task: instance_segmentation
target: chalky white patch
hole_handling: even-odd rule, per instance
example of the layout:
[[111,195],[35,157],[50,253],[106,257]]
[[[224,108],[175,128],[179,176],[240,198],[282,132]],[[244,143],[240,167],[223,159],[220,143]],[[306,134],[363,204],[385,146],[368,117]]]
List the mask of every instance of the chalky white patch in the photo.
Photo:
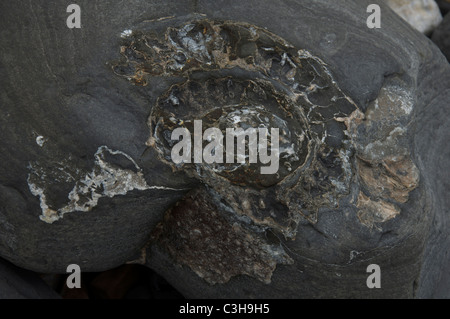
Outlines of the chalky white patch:
[[[34,196],[39,196],[42,213],[39,218],[45,222],[50,224],[62,218],[64,214],[76,211],[80,211],[85,212],[89,211],[98,204],[98,200],[103,197],[113,197],[117,195],[124,195],[133,189],[142,190],[156,189],[161,190],[181,190],[163,186],[148,185],[143,175],[142,170],[131,157],[123,152],[111,150],[106,146],[100,146],[94,156],[95,160],[94,168],[83,177],[74,183],[75,185],[68,195],[68,202],[65,206],[58,209],[54,209],[50,208],[46,196],[46,191],[43,186],[32,181],[29,173],[28,180],[29,189]],[[109,163],[104,158],[105,152],[115,155],[122,155],[132,162],[137,171],[120,168]],[[30,165],[30,169],[33,169],[35,165]],[[32,173],[37,174],[36,170]]]

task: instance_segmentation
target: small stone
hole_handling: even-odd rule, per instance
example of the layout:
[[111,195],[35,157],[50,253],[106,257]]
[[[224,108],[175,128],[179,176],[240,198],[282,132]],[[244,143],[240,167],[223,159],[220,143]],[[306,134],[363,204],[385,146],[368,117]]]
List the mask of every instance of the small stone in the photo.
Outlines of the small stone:
[[427,34],[431,33],[439,24],[442,20],[442,16],[440,12],[439,8],[437,4],[434,0],[387,0],[387,3],[390,8],[405,20],[412,26],[416,29],[422,33]]

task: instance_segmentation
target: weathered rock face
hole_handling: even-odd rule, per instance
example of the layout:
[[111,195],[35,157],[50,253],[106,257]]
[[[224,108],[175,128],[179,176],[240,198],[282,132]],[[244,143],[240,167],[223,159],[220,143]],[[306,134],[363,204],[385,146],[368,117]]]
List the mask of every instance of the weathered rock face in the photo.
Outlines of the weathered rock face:
[[439,25],[442,20],[442,16],[437,3],[433,0],[387,0],[386,2],[391,9],[392,9],[400,16],[412,26],[419,31],[426,34],[430,33]]
[[[325,1],[289,2],[186,2],[134,1],[125,11],[119,3],[84,2],[82,6],[83,27],[77,31],[65,28],[65,7],[46,3],[2,5],[2,51],[2,119],[0,217],[0,255],[20,266],[42,272],[64,272],[69,263],[78,263],[84,271],[104,270],[136,259],[157,271],[187,297],[405,297],[445,296],[450,279],[441,275],[448,260],[449,243],[446,189],[439,184],[449,173],[447,161],[443,161],[448,135],[446,113],[449,103],[450,68],[436,47],[385,9],[382,30],[368,29],[365,23],[366,6],[372,1],[347,2],[345,7]],[[195,137],[195,120],[202,120],[202,130],[215,129],[216,135],[225,135],[226,129],[280,128],[279,166],[276,173],[260,174],[270,163],[238,162],[235,155],[232,163],[195,162],[195,152],[176,165],[171,156],[174,143],[170,136],[178,128],[185,128]],[[368,289],[366,267],[378,263],[382,272],[382,289]],[[206,149],[210,141],[201,141],[201,147]]]

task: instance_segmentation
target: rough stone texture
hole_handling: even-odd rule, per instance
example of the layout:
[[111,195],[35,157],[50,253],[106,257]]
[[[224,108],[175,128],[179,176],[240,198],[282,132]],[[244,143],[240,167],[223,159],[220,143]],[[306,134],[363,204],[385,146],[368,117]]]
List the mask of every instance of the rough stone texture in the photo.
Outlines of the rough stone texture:
[[386,0],[386,2],[389,6],[392,9],[412,26],[419,31],[425,34],[431,33],[439,24],[442,20],[442,15],[437,4],[434,0]]
[[165,248],[178,263],[190,266],[193,271],[208,282],[212,284],[228,282],[231,277],[238,275],[249,275],[267,284],[271,283],[271,276],[276,267],[277,263],[290,265],[293,261],[283,249],[280,244],[270,244],[265,239],[266,234],[264,229],[250,228],[250,223],[246,222],[242,223],[233,213],[231,209],[226,207],[206,189],[201,188],[194,191],[167,212],[161,224],[155,229],[154,240],[160,245]]
[[30,271],[22,269],[0,258],[0,299],[58,299],[61,297],[53,290],[36,274]]
[[[1,88],[0,197],[0,256],[22,267],[43,272],[64,272],[69,263],[78,263],[85,272],[111,268],[133,259],[144,262],[163,276],[186,297],[256,297],[289,298],[336,297],[449,297],[450,277],[448,273],[450,240],[448,182],[450,176],[448,140],[449,135],[450,67],[438,49],[426,38],[401,20],[382,2],[383,24],[382,29],[367,29],[365,8],[374,1],[346,1],[345,5],[328,1],[135,1],[126,2],[79,1],[82,11],[82,28],[70,30],[66,27],[66,4],[55,1],[0,3]],[[353,107],[340,114],[327,108],[316,134],[324,127],[333,135],[323,143],[334,149],[342,148],[341,141],[348,140],[349,155],[318,147],[308,165],[313,168],[306,174],[291,175],[290,190],[272,197],[251,178],[241,178],[241,194],[234,188],[228,192],[217,176],[195,175],[184,169],[175,169],[162,160],[150,137],[149,117],[162,105],[163,97],[170,98],[170,88],[183,88],[183,82],[206,84],[211,73],[188,72],[171,76],[149,69],[127,79],[129,69],[113,69],[113,61],[141,57],[124,50],[134,31],[156,31],[161,36],[170,27],[180,30],[186,22],[206,20],[220,24],[227,20],[254,26],[277,36],[276,47],[304,50],[321,61],[330,76]],[[282,82],[263,75],[261,70],[241,72],[238,63],[238,69],[219,64],[217,83],[230,76],[260,84],[263,78],[280,91],[297,103]],[[224,239],[206,271],[195,258],[208,259],[199,249],[203,247],[192,228],[198,215],[206,221],[197,226],[214,243],[216,231]],[[380,265],[382,272],[382,289],[368,289],[366,267],[374,263]],[[212,190],[193,197],[183,196],[203,182]],[[344,192],[329,199],[331,186],[338,187],[336,181],[345,181]],[[256,49],[253,43],[237,46],[243,59]],[[296,197],[318,209],[312,213],[296,204]],[[306,197],[309,180],[327,182],[310,189],[313,198]],[[242,255],[228,258],[243,243],[254,250],[242,249]],[[234,230],[228,237],[218,231],[221,227]],[[349,167],[336,162],[340,158],[348,159]],[[177,254],[177,244],[190,249]],[[243,195],[234,202],[227,194]],[[178,64],[184,61],[182,55],[173,57]],[[239,200],[252,198],[251,206]],[[234,265],[239,260],[246,260],[245,266]],[[186,89],[184,98],[196,90]],[[224,267],[229,260],[234,267]],[[209,213],[217,219],[208,220]],[[197,61],[205,56],[194,56]]]
[[444,18],[444,19],[441,23],[434,31],[432,35],[432,41],[440,48],[442,52],[446,57],[449,62],[450,62],[450,13],[447,13]]

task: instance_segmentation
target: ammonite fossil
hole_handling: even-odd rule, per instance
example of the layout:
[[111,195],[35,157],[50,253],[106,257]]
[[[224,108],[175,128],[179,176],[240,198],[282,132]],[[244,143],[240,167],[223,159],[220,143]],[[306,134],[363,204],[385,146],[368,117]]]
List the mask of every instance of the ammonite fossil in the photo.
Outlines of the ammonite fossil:
[[[346,196],[356,204],[358,217],[363,224],[370,228],[395,217],[401,210],[393,201],[403,203],[407,201],[409,192],[416,188],[419,178],[418,170],[410,158],[408,147],[398,147],[406,137],[407,126],[413,107],[412,97],[400,79],[393,78],[381,91],[378,97],[367,109],[366,114],[341,90],[324,62],[305,50],[296,48],[267,30],[246,23],[209,21],[204,19],[191,21],[178,27],[169,27],[157,37],[153,31],[135,31],[125,35],[121,48],[122,60],[111,64],[114,72],[135,84],[146,86],[151,76],[176,76],[185,78],[183,82],[174,84],[158,98],[148,120],[150,135],[147,145],[156,149],[162,161],[199,179],[238,217],[250,218],[246,225],[256,227],[262,232],[278,233],[286,238],[294,239],[301,217],[316,224],[320,209],[338,208],[341,200]],[[203,138],[203,130],[217,128],[221,137],[220,150],[213,146],[212,151],[223,153],[224,145],[223,137],[228,129],[243,129],[276,128],[280,130],[278,151],[279,162],[273,174],[261,174],[263,164],[250,160],[250,145],[258,141],[249,136],[246,151],[247,160],[224,163],[223,156],[218,163],[195,160],[193,151],[184,163],[174,163],[172,150],[177,142],[172,139],[174,130],[180,127],[187,128],[191,136],[200,135],[202,148],[211,142]],[[195,121],[201,122],[200,132],[195,132]],[[363,143],[370,135],[373,141]]]
[[[21,23],[6,17],[1,22],[12,35],[1,35],[4,53],[0,61],[6,75],[2,80],[3,131],[0,206],[0,255],[21,267],[40,272],[64,273],[68,264],[77,263],[85,271],[103,270],[128,262],[142,263],[160,273],[186,297],[416,297],[443,295],[449,280],[435,281],[448,261],[448,216],[444,215],[447,169],[447,138],[450,70],[445,58],[425,37],[406,25],[382,3],[383,28],[370,30],[365,23],[367,1],[349,1],[344,5],[318,1],[271,2],[267,1],[191,2],[138,1],[125,8],[113,0],[100,14],[95,1],[81,4],[85,22],[80,30],[58,30],[53,33],[43,26],[20,33]],[[370,289],[366,284],[368,265],[379,264],[383,280],[382,289]],[[36,23],[40,20],[22,8],[33,4],[22,4],[8,10]],[[19,33],[25,38],[10,46]],[[174,147],[182,160],[174,160]],[[39,61],[33,68],[28,61]],[[25,50],[30,45],[37,50]]]

